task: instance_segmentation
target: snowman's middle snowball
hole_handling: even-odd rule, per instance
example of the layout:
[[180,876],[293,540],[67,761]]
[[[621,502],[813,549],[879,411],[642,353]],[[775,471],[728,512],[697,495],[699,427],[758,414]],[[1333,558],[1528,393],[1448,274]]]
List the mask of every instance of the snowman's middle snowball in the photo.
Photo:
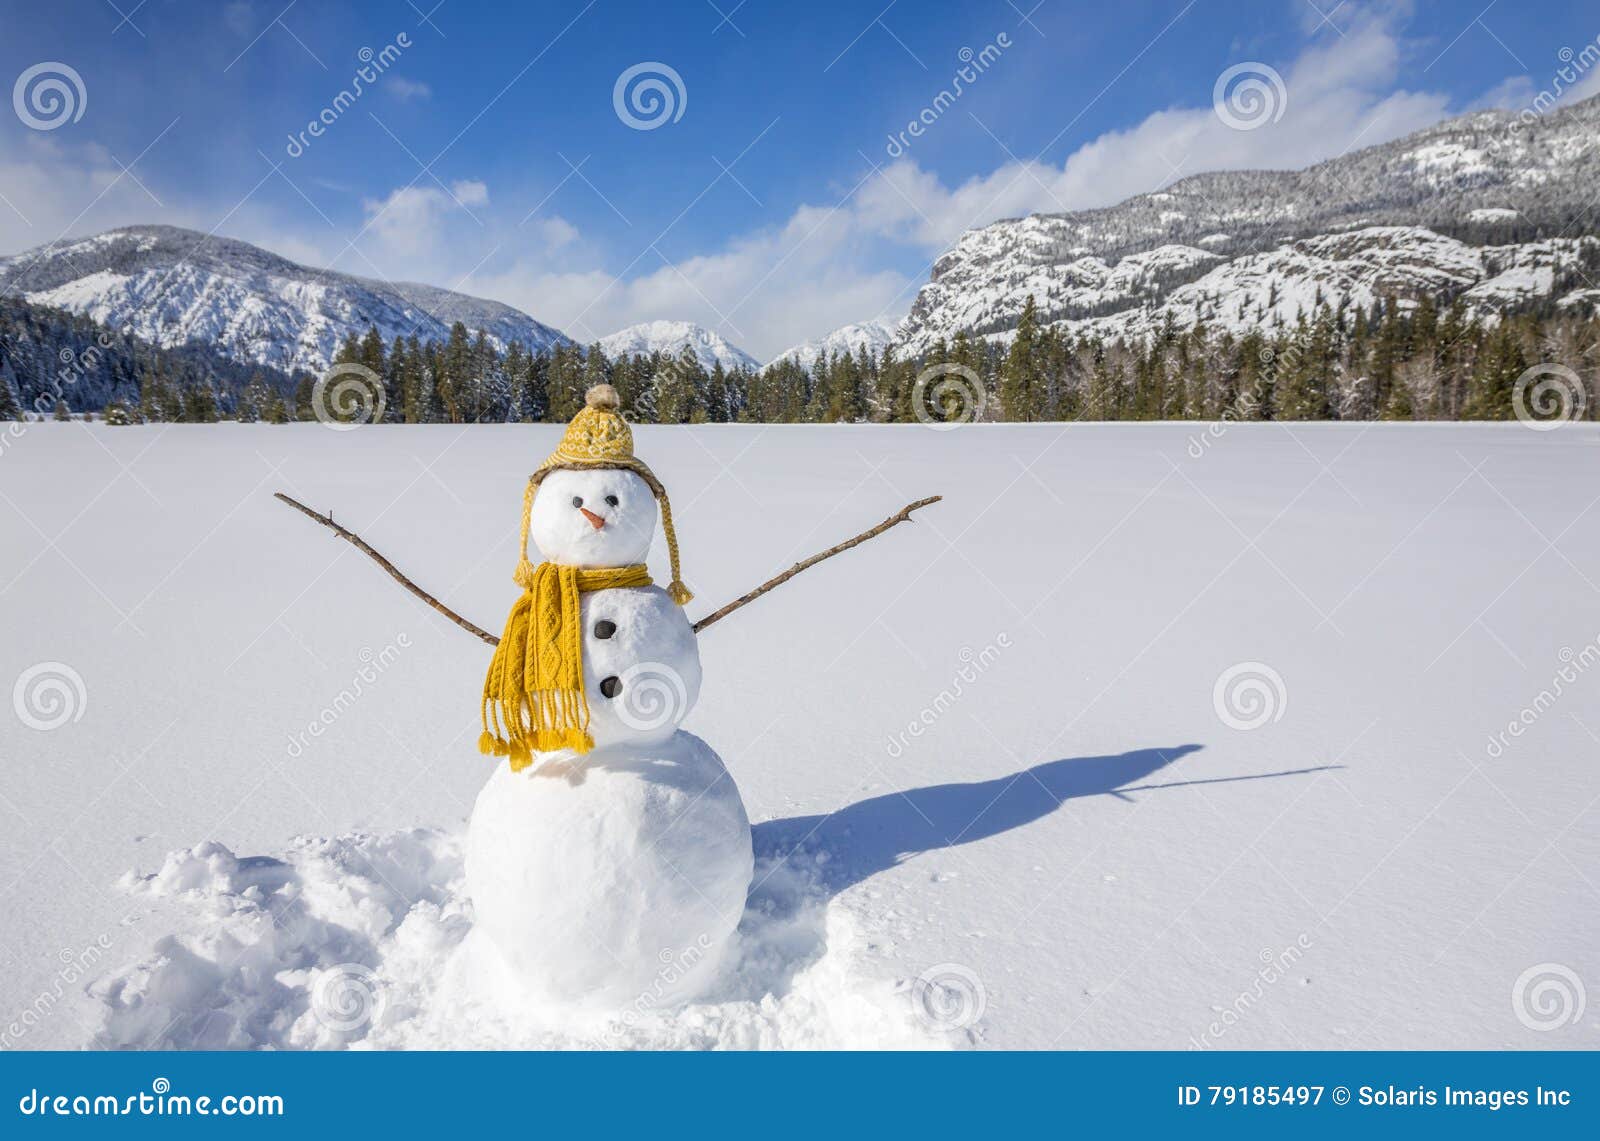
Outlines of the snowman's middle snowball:
[[597,749],[614,744],[642,745],[664,741],[673,735],[698,699],[702,678],[697,639],[683,611],[659,586],[610,589],[586,593],[580,599],[584,690],[590,712],[589,732]]

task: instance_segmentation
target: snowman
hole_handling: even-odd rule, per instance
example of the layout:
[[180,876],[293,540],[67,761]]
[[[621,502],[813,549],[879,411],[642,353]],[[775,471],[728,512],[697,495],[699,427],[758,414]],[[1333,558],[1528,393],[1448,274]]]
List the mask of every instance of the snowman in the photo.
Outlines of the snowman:
[[[498,982],[516,986],[535,999],[595,1008],[682,1003],[704,992],[724,962],[745,904],[753,867],[750,825],[736,785],[714,749],[679,727],[698,697],[702,676],[695,634],[681,608],[691,597],[681,578],[670,504],[661,481],[633,453],[633,440],[612,385],[592,387],[555,453],[531,476],[525,494],[517,582],[523,589],[500,640],[484,686],[482,752],[506,757],[478,796],[468,830],[464,870],[476,917],[474,938]],[[653,585],[645,561],[659,516],[666,539],[672,576],[667,589]],[[528,556],[530,538],[544,560],[535,565]]]

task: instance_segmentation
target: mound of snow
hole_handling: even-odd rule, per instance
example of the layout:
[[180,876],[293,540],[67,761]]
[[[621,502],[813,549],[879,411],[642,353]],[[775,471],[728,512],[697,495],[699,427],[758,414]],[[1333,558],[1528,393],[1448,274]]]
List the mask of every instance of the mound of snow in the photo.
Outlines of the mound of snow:
[[[157,914],[144,921],[166,929],[137,960],[100,978],[88,990],[89,1045],[98,1048],[526,1048],[945,1048],[953,1040],[918,1017],[914,987],[879,976],[872,966],[876,950],[849,910],[829,905],[816,852],[758,852],[750,892],[728,955],[700,1001],[673,1007],[652,987],[614,1006],[586,1009],[546,1002],[505,981],[506,966],[475,927],[463,877],[463,838],[437,830],[298,839],[282,857],[240,857],[212,841],[169,854],[154,875],[125,877],[122,886]],[[681,963],[658,963],[660,978],[669,985]],[[606,951],[593,946],[581,954],[605,958]]]

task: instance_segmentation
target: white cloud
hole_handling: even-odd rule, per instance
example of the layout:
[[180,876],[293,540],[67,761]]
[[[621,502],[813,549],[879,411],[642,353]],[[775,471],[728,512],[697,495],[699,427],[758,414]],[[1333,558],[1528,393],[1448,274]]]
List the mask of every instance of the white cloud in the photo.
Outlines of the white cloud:
[[1567,92],[1563,99],[1564,104],[1580,101],[1600,93],[1600,66],[1594,66]]
[[574,243],[579,237],[579,230],[568,221],[560,216],[552,215],[530,222],[528,227],[545,246],[551,249],[559,249]]
[[[478,180],[457,180],[448,187],[413,185],[396,189],[383,199],[364,199],[362,205],[367,215],[366,230],[357,244],[369,260],[376,260],[379,264],[430,263],[445,249],[447,232],[459,216],[467,216],[481,227],[482,222],[473,210],[487,206],[489,199],[486,183]],[[416,278],[416,272],[402,267],[397,276]]]
[[426,99],[432,96],[431,86],[425,82],[412,80],[403,76],[390,74],[384,81],[385,90],[391,95],[403,101],[414,99]]
[[488,201],[488,192],[486,184],[479,180],[459,180],[451,183],[451,194],[459,205],[465,207],[486,205]]
[[245,0],[236,0],[225,5],[222,10],[224,22],[231,31],[237,35],[247,37],[253,36],[260,28],[251,4]]

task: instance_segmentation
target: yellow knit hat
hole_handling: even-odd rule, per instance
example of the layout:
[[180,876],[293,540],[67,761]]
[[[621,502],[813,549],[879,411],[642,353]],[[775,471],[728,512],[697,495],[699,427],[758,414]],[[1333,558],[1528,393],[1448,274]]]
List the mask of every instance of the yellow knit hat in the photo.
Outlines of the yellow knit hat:
[[616,468],[634,471],[647,483],[658,501],[670,562],[671,580],[667,591],[679,606],[687,604],[693,597],[681,577],[679,549],[669,500],[664,486],[646,464],[634,455],[633,432],[619,410],[620,398],[614,386],[604,383],[591,387],[586,394],[586,406],[572,418],[558,447],[530,477],[523,508],[521,555],[517,578],[520,583],[533,569],[527,554],[532,502],[538,485],[551,471]]

